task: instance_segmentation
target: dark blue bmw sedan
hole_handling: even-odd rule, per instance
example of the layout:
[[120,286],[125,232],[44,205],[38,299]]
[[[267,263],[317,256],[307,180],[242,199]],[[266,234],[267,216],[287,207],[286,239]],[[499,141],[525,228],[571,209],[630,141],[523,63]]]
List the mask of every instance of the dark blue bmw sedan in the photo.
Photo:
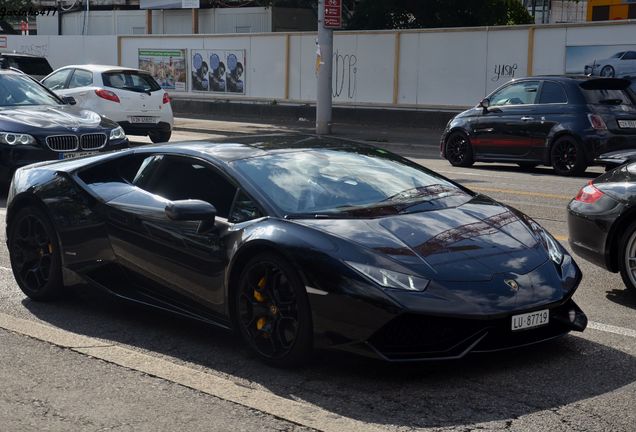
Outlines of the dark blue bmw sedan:
[[89,154],[128,147],[128,140],[124,132],[118,124],[94,112],[75,107],[72,99],[61,99],[32,78],[17,70],[5,67],[0,68],[0,184],[7,184],[17,168],[40,161],[72,158]]

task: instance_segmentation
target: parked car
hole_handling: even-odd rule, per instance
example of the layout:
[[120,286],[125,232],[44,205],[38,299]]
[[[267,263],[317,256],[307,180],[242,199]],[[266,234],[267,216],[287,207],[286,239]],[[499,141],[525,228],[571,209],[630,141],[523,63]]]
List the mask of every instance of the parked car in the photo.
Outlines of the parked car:
[[625,284],[632,292],[636,292],[636,164],[632,162],[605,173],[583,187],[568,207],[569,243],[576,254],[593,263],[614,273],[619,271]]
[[9,66],[19,70],[35,79],[40,80],[52,72],[53,70],[48,61],[45,57],[28,54],[12,52],[0,52],[0,60],[5,59],[7,60]]
[[7,68],[7,62],[0,62],[0,90],[0,183],[7,185],[15,169],[28,164],[41,161],[72,158],[93,153],[128,147],[128,141],[122,128],[114,122],[94,112],[73,106],[74,101],[70,98],[63,100],[36,81],[22,72]]
[[569,176],[582,174],[598,155],[611,151],[636,148],[636,109],[635,100],[627,90],[631,83],[627,79],[551,76],[538,76],[514,80],[501,87],[480,102],[477,106],[458,115],[449,122],[441,138],[441,155],[453,165],[467,167],[477,161],[516,163],[523,167],[534,167],[538,165],[551,165],[557,174]]
[[571,299],[582,277],[574,260],[551,235],[525,214],[465,188],[408,160],[372,146],[336,139],[297,135],[239,137],[221,142],[195,142],[142,147],[72,162],[41,164],[17,170],[7,202],[7,239],[12,268],[20,288],[32,299],[43,301],[58,297],[73,280],[110,290],[120,297],[236,331],[260,358],[281,367],[306,360],[313,347],[338,349],[390,361],[405,361],[459,358],[470,352],[493,351],[532,344],[586,328],[586,316]]
[[585,65],[584,71],[586,75],[606,77],[619,77],[636,76],[636,51],[621,51],[606,59],[594,60],[592,64]]
[[99,113],[117,122],[128,135],[148,136],[155,143],[169,141],[173,125],[173,115],[169,96],[148,72],[140,70],[115,66],[89,65],[72,65],[58,69],[42,80],[44,85],[61,96],[71,96],[75,98],[79,106]]

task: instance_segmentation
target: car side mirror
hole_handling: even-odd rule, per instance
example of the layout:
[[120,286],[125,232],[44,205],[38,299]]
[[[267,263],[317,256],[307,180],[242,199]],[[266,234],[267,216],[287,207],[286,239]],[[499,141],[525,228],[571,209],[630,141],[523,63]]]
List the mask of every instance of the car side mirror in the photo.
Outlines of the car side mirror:
[[479,107],[484,108],[482,109],[487,110],[490,106],[490,100],[489,98],[485,98],[481,100],[479,104]]
[[173,201],[166,205],[165,210],[165,214],[170,220],[177,221],[199,221],[200,223],[197,233],[202,233],[210,231],[214,226],[215,219],[217,212],[216,208],[210,203],[200,200],[176,200],[178,201]]
[[70,96],[63,96],[62,99],[63,103],[69,105],[74,105],[77,103],[74,97]]

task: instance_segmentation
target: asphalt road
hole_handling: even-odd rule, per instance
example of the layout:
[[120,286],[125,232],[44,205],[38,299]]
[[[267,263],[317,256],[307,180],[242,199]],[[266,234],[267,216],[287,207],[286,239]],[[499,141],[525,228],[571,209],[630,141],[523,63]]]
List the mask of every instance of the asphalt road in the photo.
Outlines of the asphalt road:
[[[503,353],[473,356],[459,361],[435,364],[389,365],[336,353],[318,352],[309,366],[291,371],[273,369],[260,363],[231,335],[203,325],[126,304],[92,292],[79,292],[65,301],[42,305],[26,299],[13,281],[3,234],[0,256],[0,315],[26,320],[21,328],[43,324],[56,330],[89,337],[107,350],[114,347],[145,356],[137,366],[107,356],[93,355],[78,345],[74,351],[24,336],[29,330],[13,333],[0,329],[0,430],[175,430],[302,430],[297,424],[325,430],[349,430],[335,425],[340,420],[360,430],[396,430],[633,431],[636,420],[636,296],[625,291],[620,278],[577,259],[585,276],[574,298],[591,319],[590,327],[582,334],[575,334],[538,346]],[[459,170],[438,159],[434,140],[421,144],[416,161],[449,177],[523,211],[543,225],[567,247],[566,204],[584,183],[601,171],[592,169],[587,177],[568,179],[553,176],[547,168],[524,171],[512,166],[487,164]],[[265,399],[256,411],[246,395],[245,403],[232,396],[222,383]],[[207,392],[190,383],[187,374],[223,379]],[[179,374],[153,372],[145,365],[156,361],[180,370]],[[287,401],[307,410],[305,417],[281,412]],[[205,138],[210,135],[177,131],[172,140]],[[0,210],[0,225],[4,222],[4,210]]]

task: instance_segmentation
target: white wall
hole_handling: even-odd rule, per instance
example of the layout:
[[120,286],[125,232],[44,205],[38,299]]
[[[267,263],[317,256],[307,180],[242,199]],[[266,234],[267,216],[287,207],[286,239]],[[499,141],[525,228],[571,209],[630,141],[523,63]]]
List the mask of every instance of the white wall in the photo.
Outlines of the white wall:
[[[337,32],[335,37],[334,102],[341,105],[417,108],[459,108],[473,105],[490,92],[510,79],[527,76],[529,39],[533,36],[529,27],[511,27],[385,32]],[[121,36],[121,61],[124,66],[137,67],[139,48],[245,50],[246,56],[245,75],[246,95],[220,95],[187,92],[174,95],[180,97],[269,101],[284,101],[286,92],[285,76],[288,77],[288,102],[313,103],[316,95],[316,33],[268,33],[243,35]],[[589,45],[635,44],[636,23],[579,25],[552,25],[535,27],[533,40],[532,74],[565,74],[566,46]],[[98,62],[115,64],[117,60],[117,38],[113,36],[74,37],[70,36],[8,36],[8,48],[47,55],[54,67],[72,63]],[[396,45],[400,47],[398,73],[395,78]],[[289,67],[285,61],[289,37]],[[229,26],[239,25],[240,21],[230,21]],[[394,96],[396,77],[399,84]],[[392,104],[395,95],[397,105]]]
[[46,57],[54,69],[71,64],[84,64],[88,63],[103,64],[117,64],[117,36],[14,36],[8,35],[7,40],[7,49]]

